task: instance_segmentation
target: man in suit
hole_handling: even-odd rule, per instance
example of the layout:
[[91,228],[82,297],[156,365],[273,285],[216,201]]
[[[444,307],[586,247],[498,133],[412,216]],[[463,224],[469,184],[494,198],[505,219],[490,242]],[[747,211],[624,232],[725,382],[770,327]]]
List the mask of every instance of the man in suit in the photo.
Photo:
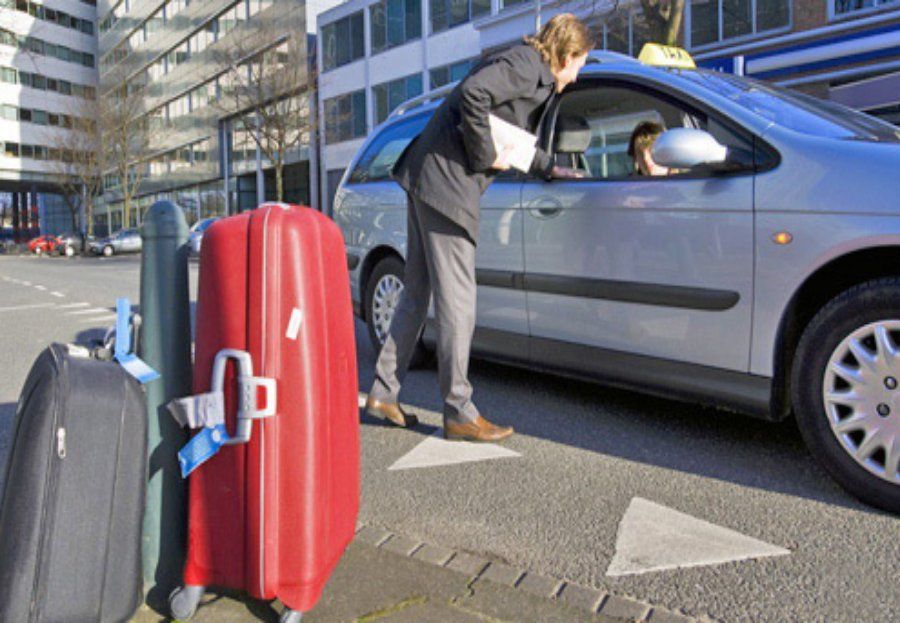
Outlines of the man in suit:
[[[508,169],[509,150],[495,151],[488,120],[489,113],[536,134],[549,100],[575,80],[594,42],[589,30],[572,14],[560,14],[551,19],[535,37],[526,37],[523,43],[493,54],[480,61],[440,105],[420,135],[403,151],[391,173],[408,195],[407,252],[403,291],[376,366],[376,378],[367,400],[366,411],[402,427],[416,426],[417,418],[401,410],[397,397],[425,321],[430,298],[434,297],[439,382],[443,400],[444,435],[448,440],[497,441],[513,434],[512,427],[495,425],[481,415],[473,402],[468,368],[476,311],[475,253],[478,233],[480,198],[498,171]],[[529,171],[544,178],[578,176],[572,171],[554,165],[551,155],[538,147]]]

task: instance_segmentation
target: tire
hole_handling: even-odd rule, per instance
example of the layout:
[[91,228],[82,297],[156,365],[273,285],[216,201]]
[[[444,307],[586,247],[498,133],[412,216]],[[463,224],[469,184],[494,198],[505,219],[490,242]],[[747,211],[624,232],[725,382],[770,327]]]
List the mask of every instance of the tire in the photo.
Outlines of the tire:
[[[845,490],[865,503],[895,513],[900,513],[900,468],[894,469],[891,448],[894,444],[900,454],[900,278],[882,278],[857,285],[840,294],[823,307],[804,330],[796,351],[791,373],[792,402],[800,431],[810,451],[829,473]],[[867,435],[878,433],[878,440],[867,445]],[[846,392],[852,392],[862,400],[847,401]]]
[[[384,289],[379,294],[379,285],[385,280],[385,288],[390,288],[391,284],[399,284],[399,290],[395,290],[396,294],[395,305],[399,300],[399,295],[402,290],[402,283],[404,268],[404,263],[397,256],[390,256],[381,260],[375,267],[366,285],[365,292],[364,307],[367,329],[371,343],[376,355],[380,352],[383,342],[382,334],[389,325],[389,319],[376,310],[376,297],[383,297]],[[415,350],[412,356],[409,367],[416,368],[426,365],[431,359],[431,354],[423,344],[420,336]],[[387,315],[392,318],[392,311]]]
[[103,247],[102,251],[102,255],[105,257],[110,257],[114,255],[114,250],[112,246],[108,245],[107,245]]

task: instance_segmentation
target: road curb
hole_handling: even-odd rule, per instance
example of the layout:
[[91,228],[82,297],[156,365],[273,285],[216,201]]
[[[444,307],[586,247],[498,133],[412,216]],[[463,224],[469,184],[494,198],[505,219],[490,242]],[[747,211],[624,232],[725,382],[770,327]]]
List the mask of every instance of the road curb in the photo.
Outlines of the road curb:
[[547,600],[558,601],[568,606],[607,616],[612,619],[651,623],[710,623],[714,620],[706,616],[694,617],[683,612],[673,611],[638,600],[626,595],[608,593],[602,590],[588,587],[563,579],[544,575],[518,568],[500,561],[493,561],[485,557],[459,550],[455,550],[394,533],[381,527],[359,522],[356,528],[356,542],[443,568],[468,576],[470,586],[477,587],[479,583],[488,582],[504,585]]

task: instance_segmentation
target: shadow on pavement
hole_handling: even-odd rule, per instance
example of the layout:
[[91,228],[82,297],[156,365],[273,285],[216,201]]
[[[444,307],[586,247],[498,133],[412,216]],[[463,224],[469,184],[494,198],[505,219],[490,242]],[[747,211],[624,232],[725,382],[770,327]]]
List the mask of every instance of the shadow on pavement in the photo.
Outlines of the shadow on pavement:
[[[470,379],[475,389],[474,400],[485,416],[500,423],[513,425],[520,434],[637,462],[877,514],[885,514],[861,503],[838,487],[808,452],[793,419],[777,423],[700,405],[679,402],[546,373],[475,359],[470,363]],[[401,401],[427,410],[440,404],[436,370],[432,367],[408,372],[406,385],[421,385],[418,398],[408,391],[401,394]],[[362,323],[357,321],[359,388],[365,393],[371,387],[376,356]],[[385,426],[383,421],[361,414],[361,424]],[[485,411],[485,403],[504,406],[501,412]],[[423,437],[433,433],[432,427],[421,427]],[[489,400],[478,389],[491,387]]]

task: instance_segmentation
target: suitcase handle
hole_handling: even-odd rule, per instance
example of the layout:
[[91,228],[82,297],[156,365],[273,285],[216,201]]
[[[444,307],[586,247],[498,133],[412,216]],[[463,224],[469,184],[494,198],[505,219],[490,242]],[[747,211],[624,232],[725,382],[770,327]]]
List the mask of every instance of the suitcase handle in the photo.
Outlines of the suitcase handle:
[[[251,437],[253,420],[275,416],[277,404],[276,379],[253,376],[252,358],[248,352],[234,349],[223,349],[217,353],[214,363],[211,392],[223,392],[226,365],[229,359],[234,359],[238,367],[237,381],[238,385],[238,405],[236,431],[225,440],[223,445],[234,445],[248,442]],[[265,405],[261,410],[257,405],[257,394],[260,387],[265,388]]]

